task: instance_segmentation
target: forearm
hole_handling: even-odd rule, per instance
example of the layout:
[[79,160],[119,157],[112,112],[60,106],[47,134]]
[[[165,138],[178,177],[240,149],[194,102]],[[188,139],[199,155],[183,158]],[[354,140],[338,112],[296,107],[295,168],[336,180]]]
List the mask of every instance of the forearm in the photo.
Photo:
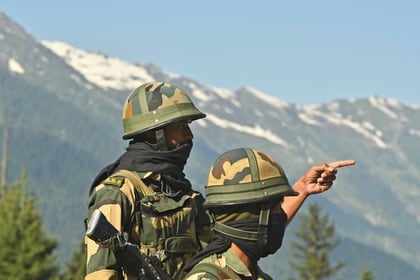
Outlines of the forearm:
[[299,196],[285,196],[282,205],[283,210],[287,215],[288,218],[287,223],[289,224],[292,220],[303,204],[306,199],[309,195],[306,190],[305,187],[304,183],[299,180],[291,187],[298,192],[299,192]]

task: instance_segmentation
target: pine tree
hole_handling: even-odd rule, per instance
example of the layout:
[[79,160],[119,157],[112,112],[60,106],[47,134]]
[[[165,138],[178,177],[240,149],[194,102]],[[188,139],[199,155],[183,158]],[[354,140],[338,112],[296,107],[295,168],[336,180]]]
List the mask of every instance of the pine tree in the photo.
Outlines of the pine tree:
[[20,180],[9,187],[5,188],[5,192],[0,198],[0,276],[0,280],[5,279],[24,280],[31,279],[35,280],[40,279],[56,279],[58,274],[58,269],[54,262],[53,250],[56,248],[57,244],[56,240],[48,237],[44,234],[43,227],[40,216],[36,209],[37,202],[34,196],[30,196],[26,191],[27,180],[26,175],[22,175]]
[[360,280],[374,280],[375,278],[373,272],[366,266],[363,270],[361,276]]
[[69,262],[66,266],[65,273],[63,276],[62,280],[66,280],[83,279],[86,274],[86,255],[85,244],[84,240],[82,240],[79,247],[77,251],[75,251],[71,258]]
[[339,262],[334,265],[330,264],[330,252],[340,243],[339,239],[335,237],[335,227],[333,223],[330,223],[328,215],[321,216],[321,210],[318,204],[314,203],[309,206],[309,213],[305,214],[300,217],[300,224],[297,232],[295,232],[297,240],[293,240],[291,243],[292,253],[292,259],[290,262],[292,269],[298,273],[299,279],[306,280],[315,280],[328,279],[336,275],[339,270],[345,266],[345,263]]

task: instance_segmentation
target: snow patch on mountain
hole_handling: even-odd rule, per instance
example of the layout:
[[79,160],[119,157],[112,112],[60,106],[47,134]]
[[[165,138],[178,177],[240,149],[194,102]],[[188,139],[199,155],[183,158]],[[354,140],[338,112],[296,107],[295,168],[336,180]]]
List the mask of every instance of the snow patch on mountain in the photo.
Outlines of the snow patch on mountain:
[[9,70],[12,72],[19,74],[23,74],[25,71],[23,67],[22,67],[20,63],[13,58],[10,58],[8,62]]
[[410,135],[412,135],[420,137],[420,130],[410,129],[409,132]]
[[[381,138],[384,134],[371,123],[366,121],[360,122],[353,121],[351,117],[343,117],[340,113],[336,112],[326,112],[320,110],[320,106],[316,105],[307,105],[305,106],[298,106],[300,110],[299,109],[298,117],[304,122],[310,125],[321,126],[325,124],[325,122],[333,124],[339,126],[346,126],[352,129],[357,133],[363,136],[367,139],[373,142],[380,148],[387,148],[388,146]],[[377,105],[382,111],[386,109],[381,106]],[[392,116],[391,111],[386,111],[388,115]]]
[[235,93],[232,91],[227,89],[216,87],[211,87],[211,88],[215,94],[216,93],[220,98],[227,99],[234,99],[235,97]]
[[154,77],[147,72],[144,67],[112,57],[99,53],[92,53],[71,46],[63,42],[51,41],[42,41],[43,45],[65,60],[67,64],[68,64],[83,75],[88,81],[100,87],[107,89],[107,88],[119,90],[131,90],[146,82],[155,81]]
[[373,107],[381,111],[392,119],[396,119],[398,116],[397,114],[390,109],[388,105],[390,104],[397,105],[396,101],[393,102],[389,99],[374,97],[369,97],[368,101]]
[[[237,94],[233,91],[226,89],[215,87],[213,87],[211,88],[214,93],[221,98],[226,99],[226,101],[232,103],[235,107],[240,108],[241,106],[241,102],[242,101],[238,100]],[[226,109],[225,110],[226,112]],[[229,112],[229,109],[228,110]]]
[[211,114],[207,114],[207,120],[224,129],[232,129],[239,132],[244,133],[250,134],[250,135],[262,138],[275,144],[280,145],[285,147],[289,147],[286,141],[281,138],[273,133],[270,129],[265,129],[256,123],[254,127],[243,125],[233,122],[220,118],[215,115]]
[[188,85],[191,90],[193,96],[200,101],[204,102],[208,102],[212,100],[213,99],[210,95],[205,93],[197,84],[190,82]]
[[283,109],[288,107],[289,105],[286,103],[275,97],[271,96],[268,95],[254,88],[247,86],[243,88],[245,90],[256,97],[270,105],[275,107],[279,109]]
[[387,223],[386,219],[379,213],[369,212],[364,215],[364,216],[367,221],[371,224],[377,226],[387,227]]

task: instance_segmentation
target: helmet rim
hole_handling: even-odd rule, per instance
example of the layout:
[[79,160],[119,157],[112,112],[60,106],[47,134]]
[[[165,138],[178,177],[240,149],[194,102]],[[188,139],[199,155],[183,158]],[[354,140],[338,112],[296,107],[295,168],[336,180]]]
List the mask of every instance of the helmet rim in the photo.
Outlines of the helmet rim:
[[[221,185],[205,186],[206,190],[206,200],[204,204],[204,208],[210,208],[220,206],[236,205],[252,203],[260,203],[272,200],[286,196],[296,196],[300,194],[291,188],[286,177],[276,177],[262,181],[231,185]],[[242,188],[240,192],[238,192],[238,188]]]

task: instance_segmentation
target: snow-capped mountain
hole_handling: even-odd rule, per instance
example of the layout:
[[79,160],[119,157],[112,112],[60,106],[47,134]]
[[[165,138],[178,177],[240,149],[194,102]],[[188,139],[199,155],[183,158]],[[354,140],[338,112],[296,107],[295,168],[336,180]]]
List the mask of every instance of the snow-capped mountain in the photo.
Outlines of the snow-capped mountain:
[[[99,53],[91,53],[71,46],[62,42],[56,42],[42,41],[42,44],[61,57],[72,67],[84,76],[88,81],[97,86],[106,89],[111,89],[128,92],[132,90],[143,83],[156,80],[154,74],[149,72],[145,65],[131,63]],[[385,143],[382,132],[368,120],[354,121],[351,115],[341,115],[339,103],[328,104],[327,111],[322,106],[306,105],[296,106],[295,109],[298,113],[298,117],[302,122],[312,126],[322,126],[328,123],[349,128],[361,136],[374,143],[380,148],[388,148],[390,144]],[[232,107],[241,108],[241,96],[230,90],[212,87],[206,87],[190,81],[189,87],[192,94],[200,103],[206,103],[219,99],[226,100],[222,109],[225,113],[233,112]],[[274,144],[288,146],[287,142],[267,128],[260,125],[248,126],[221,118],[213,114],[209,114],[207,120],[220,127],[227,128],[261,137],[266,139]],[[406,105],[400,103],[396,100],[377,97],[371,97],[367,100],[373,108],[382,112],[391,119],[399,118],[398,112],[408,107],[416,110],[416,106]],[[287,103],[251,87],[246,87],[242,90],[265,102],[267,106],[281,110],[290,107]],[[180,75],[161,71],[165,75],[171,80],[180,79]],[[420,130],[413,128],[409,131],[414,135],[420,135]],[[348,100],[352,103],[356,100]]]

